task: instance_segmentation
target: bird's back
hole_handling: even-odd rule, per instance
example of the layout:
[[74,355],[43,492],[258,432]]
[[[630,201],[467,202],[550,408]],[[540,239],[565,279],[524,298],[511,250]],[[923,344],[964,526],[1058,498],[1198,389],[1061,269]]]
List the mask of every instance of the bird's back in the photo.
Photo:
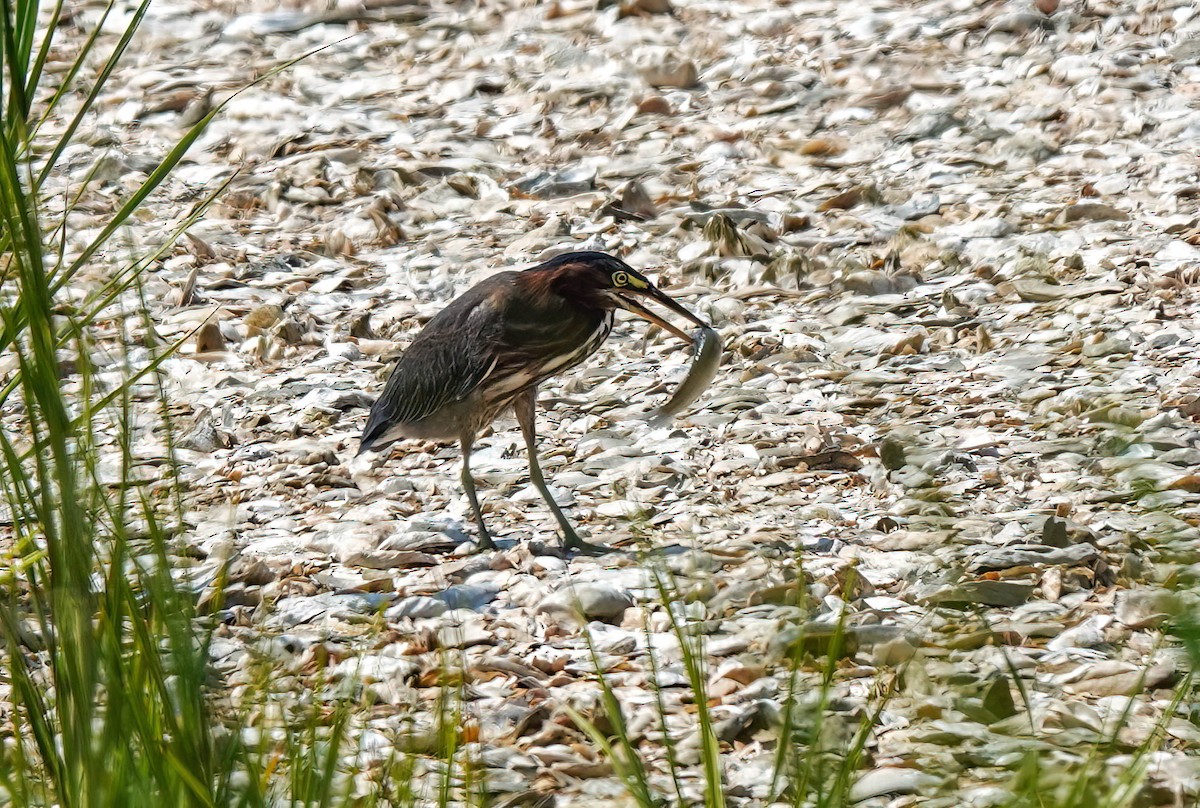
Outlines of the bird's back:
[[462,430],[486,425],[523,390],[582,361],[599,347],[612,328],[612,311],[586,310],[545,289],[534,289],[537,279],[528,272],[498,272],[468,290],[430,320],[399,359],[369,417],[360,444],[360,453],[383,445],[405,435],[452,438]]

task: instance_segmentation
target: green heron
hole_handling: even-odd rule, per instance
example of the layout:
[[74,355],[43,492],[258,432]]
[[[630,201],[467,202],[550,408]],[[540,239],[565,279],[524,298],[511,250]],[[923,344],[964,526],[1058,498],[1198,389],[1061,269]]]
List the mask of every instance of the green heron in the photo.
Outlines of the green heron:
[[537,459],[535,421],[537,387],[543,380],[574,367],[596,351],[612,330],[615,308],[626,309],[690,343],[691,336],[644,307],[640,300],[654,300],[703,328],[706,323],[656,288],[648,279],[619,259],[598,251],[567,252],[525,271],[502,271],[473,286],[430,320],[400,358],[373,407],[360,440],[359,454],[381,448],[401,438],[459,441],[463,458],[461,479],[479,529],[481,548],[494,550],[496,546],[484,522],[470,470],[470,456],[476,436],[506,408],[512,407],[526,444],[531,479],[563,531],[564,549],[596,554],[609,549],[582,541],[549,492]]

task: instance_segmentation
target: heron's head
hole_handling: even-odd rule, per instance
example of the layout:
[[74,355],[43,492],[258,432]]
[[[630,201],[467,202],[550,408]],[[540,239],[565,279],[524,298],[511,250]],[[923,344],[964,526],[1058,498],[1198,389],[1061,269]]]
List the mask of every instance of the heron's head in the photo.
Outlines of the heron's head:
[[660,290],[647,278],[620,259],[602,252],[583,251],[560,254],[529,271],[546,272],[551,277],[550,284],[558,293],[584,304],[607,310],[621,308],[661,327],[687,341],[692,340],[688,334],[645,307],[644,301],[653,300],[699,326],[708,327],[706,323]]

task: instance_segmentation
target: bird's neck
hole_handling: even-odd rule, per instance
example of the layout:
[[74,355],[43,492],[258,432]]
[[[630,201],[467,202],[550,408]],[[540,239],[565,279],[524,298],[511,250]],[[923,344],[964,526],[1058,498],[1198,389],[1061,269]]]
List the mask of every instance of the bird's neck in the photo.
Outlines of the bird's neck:
[[535,308],[568,308],[602,317],[605,312],[614,308],[599,290],[581,285],[562,275],[550,272],[524,272],[516,278],[524,293],[522,298]]

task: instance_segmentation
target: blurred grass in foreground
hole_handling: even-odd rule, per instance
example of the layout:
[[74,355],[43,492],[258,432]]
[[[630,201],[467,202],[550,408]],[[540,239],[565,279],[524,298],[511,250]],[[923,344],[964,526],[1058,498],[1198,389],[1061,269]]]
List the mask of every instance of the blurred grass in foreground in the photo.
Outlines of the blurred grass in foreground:
[[[101,320],[150,329],[141,288],[143,274],[203,212],[220,188],[177,223],[171,238],[128,261],[113,261],[117,236],[145,201],[169,176],[221,107],[194,124],[92,237],[72,229],[72,212],[94,183],[91,173],[64,192],[62,156],[86,128],[87,119],[147,11],[148,1],[136,7],[114,45],[102,52],[100,30],[122,7],[110,2],[85,38],[58,41],[63,4],[0,0],[0,110],[0,354],[7,368],[0,386],[0,497],[0,554],[0,635],[3,671],[0,741],[0,802],[21,805],[97,806],[186,805],[266,805],[282,781],[308,796],[315,788],[333,794],[327,769],[310,766],[317,734],[339,751],[347,727],[342,717],[309,713],[268,744],[246,744],[242,730],[244,715],[216,714],[208,656],[211,627],[197,620],[194,594],[178,586],[172,576],[171,541],[182,530],[182,507],[158,365],[172,350],[122,332],[122,356],[107,355],[95,334]],[[140,414],[158,411],[161,446],[145,447],[146,430],[135,429],[135,400]],[[97,281],[80,296],[72,285],[85,268]],[[58,62],[52,78],[45,69],[53,51]]]
[[[123,333],[121,356],[103,356],[105,372],[97,370],[97,322],[114,320],[151,331],[141,287],[144,273],[204,211],[201,204],[177,224],[173,237],[128,261],[118,263],[82,297],[66,295],[82,270],[112,259],[122,227],[170,175],[222,105],[189,129],[95,235],[83,242],[70,230],[73,206],[88,193],[90,175],[54,205],[46,195],[61,177],[59,160],[76,139],[148,8],[143,1],[112,48],[101,52],[99,30],[118,6],[110,2],[90,36],[69,43],[56,40],[63,4],[0,0],[0,110],[0,357],[6,369],[0,384],[0,555],[0,719],[0,802],[22,806],[517,805],[489,794],[475,743],[465,742],[463,676],[448,663],[433,714],[432,742],[422,744],[397,737],[386,763],[369,772],[355,769],[362,727],[356,687],[330,687],[315,695],[275,692],[268,667],[235,706],[226,701],[207,654],[220,608],[198,616],[195,596],[172,575],[172,542],[185,528],[159,363],[174,349]],[[709,706],[703,637],[687,614],[670,574],[651,565],[687,679],[697,744],[685,749],[660,688],[656,689],[657,735],[635,736],[594,647],[592,651],[605,722],[574,713],[576,724],[607,757],[636,805],[725,804],[726,760],[719,724]],[[853,804],[854,787],[895,682],[879,683],[877,701],[846,737],[823,726],[845,628],[839,623],[820,660],[804,659],[801,641],[787,664],[785,699],[767,723],[776,736],[771,796],[779,805],[833,807]],[[1119,722],[1080,768],[1067,770],[1051,755],[1032,749],[1013,774],[1008,805],[1048,808],[1121,808],[1138,804],[1153,754],[1165,741],[1161,730],[1132,750],[1118,747]],[[134,416],[159,412],[157,455],[149,462]],[[1195,662],[1200,644],[1194,616],[1183,616],[1177,631]],[[45,67],[53,49],[74,55],[50,84]],[[1168,717],[1191,695],[1190,675],[1179,686]],[[647,662],[655,675],[665,664],[647,641]],[[1127,763],[1114,776],[1108,759],[1119,750]],[[699,781],[684,772],[699,765]]]

